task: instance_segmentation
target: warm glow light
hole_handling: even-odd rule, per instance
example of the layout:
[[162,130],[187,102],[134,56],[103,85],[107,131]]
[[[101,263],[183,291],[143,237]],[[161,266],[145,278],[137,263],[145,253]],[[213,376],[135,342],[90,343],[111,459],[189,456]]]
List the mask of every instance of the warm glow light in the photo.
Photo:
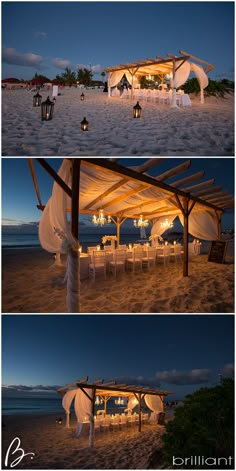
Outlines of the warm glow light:
[[102,225],[107,224],[111,223],[111,218],[109,215],[106,220],[106,217],[105,217],[102,209],[99,210],[99,214],[98,218],[96,215],[93,216],[92,221],[95,225],[99,225],[104,226]]
[[137,227],[147,227],[149,223],[149,221],[148,220],[144,220],[143,217],[143,215],[140,215],[140,217],[138,221],[136,220],[134,220],[134,226]]
[[173,222],[170,223],[167,217],[163,222],[160,223],[160,227],[164,229],[168,229],[172,227],[173,227],[174,223],[173,225]]

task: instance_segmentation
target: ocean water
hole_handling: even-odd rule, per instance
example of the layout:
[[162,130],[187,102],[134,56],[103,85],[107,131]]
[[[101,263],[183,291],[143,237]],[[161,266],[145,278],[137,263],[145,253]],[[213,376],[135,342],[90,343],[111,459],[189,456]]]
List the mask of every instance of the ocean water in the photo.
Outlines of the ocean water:
[[[24,234],[2,233],[2,248],[17,248],[21,247],[24,248],[40,247],[40,243],[37,234]],[[80,233],[80,243],[83,247],[83,251],[86,251],[87,247],[95,245],[100,244],[102,240],[102,234],[86,234]],[[121,234],[121,244],[126,244],[133,243],[139,239],[140,237],[139,231],[134,232],[136,233]]]
[[58,398],[40,398],[34,397],[36,398],[31,398],[23,397],[25,398],[7,397],[2,397],[2,414],[5,415],[29,414],[32,413],[57,412],[62,413],[63,411],[61,398],[58,395]]
[[[2,397],[2,415],[36,414],[40,414],[54,412],[62,415],[64,411],[62,404],[62,397],[58,396],[53,398],[31,397],[30,398],[24,397],[21,398],[17,397]],[[121,413],[128,405],[120,406],[116,406],[111,398],[107,405],[107,413]],[[96,407],[96,409],[103,409],[103,405]],[[74,408],[72,403],[71,412],[73,412]]]

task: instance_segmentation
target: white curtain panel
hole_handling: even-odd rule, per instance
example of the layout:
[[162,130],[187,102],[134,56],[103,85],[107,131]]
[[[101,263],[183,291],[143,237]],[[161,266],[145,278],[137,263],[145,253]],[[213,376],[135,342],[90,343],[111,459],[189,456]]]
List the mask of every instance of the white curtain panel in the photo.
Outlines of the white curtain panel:
[[[200,239],[207,240],[214,240],[218,239],[218,226],[216,217],[214,211],[209,211],[204,212],[200,213],[191,213],[189,217],[189,233],[193,236]],[[182,225],[184,224],[184,220],[183,215],[179,215],[179,218]]]
[[[52,195],[47,204],[43,212],[39,225],[39,239],[42,247],[49,252],[54,253],[66,253],[68,249],[68,244],[73,243],[73,238],[67,218],[67,213],[66,211],[68,204],[71,205],[71,201],[63,189],[55,181],[53,185]],[[58,172],[58,174],[70,188],[71,184],[71,162],[65,158]]]
[[[90,421],[90,425],[94,419],[92,413],[92,402],[86,395],[82,390],[78,389],[75,398],[75,402],[74,404],[76,417],[77,419],[77,428],[76,432],[77,436],[79,436],[82,430],[83,425],[83,421],[87,419]],[[90,398],[92,398],[92,390],[90,389],[84,389]]]
[[151,230],[151,234],[152,236],[155,235],[161,236],[166,230],[166,228],[161,227],[161,224],[165,222],[166,219],[168,219],[169,223],[172,223],[177,216],[178,215],[166,215],[154,220],[154,224]]
[[192,70],[195,74],[199,83],[201,89],[202,89],[206,88],[209,82],[208,77],[205,72],[203,68],[200,66],[191,62],[190,61],[191,72]]
[[147,406],[152,412],[150,419],[152,421],[156,421],[157,419],[157,415],[158,413],[163,411],[164,410],[163,403],[160,397],[159,396],[149,395],[145,395],[145,402]]
[[74,389],[74,390],[67,391],[65,395],[63,397],[62,401],[62,405],[65,411],[69,414],[70,412],[72,402],[76,394],[77,390],[78,389]]
[[120,70],[112,72],[109,73],[108,82],[108,86],[110,87],[114,87],[119,83],[122,78],[124,74],[124,70],[120,71]]
[[[126,69],[125,74],[125,75],[130,85],[132,85],[132,76]],[[139,86],[139,82],[138,78],[134,75],[133,76],[133,87],[137,88],[135,87]]]
[[134,396],[133,396],[129,398],[128,403],[127,409],[130,410],[134,409],[135,407],[136,405],[137,407],[138,402],[137,398]]
[[[175,73],[174,86],[174,88],[178,88],[186,82],[189,76],[190,72],[190,63],[186,61]],[[177,65],[178,67],[178,64]]]

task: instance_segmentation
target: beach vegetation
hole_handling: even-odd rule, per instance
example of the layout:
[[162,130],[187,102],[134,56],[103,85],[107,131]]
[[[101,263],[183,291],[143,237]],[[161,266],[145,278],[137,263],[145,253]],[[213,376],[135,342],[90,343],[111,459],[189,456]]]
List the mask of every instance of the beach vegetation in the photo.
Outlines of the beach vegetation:
[[[231,81],[226,79],[223,79],[220,81],[213,80],[209,79],[209,81],[208,86],[204,89],[204,93],[208,96],[219,96],[223,97],[227,93],[233,92],[234,88],[234,82]],[[198,81],[197,78],[191,78],[186,81],[181,87],[184,91],[185,93],[190,94],[192,93],[196,95],[200,93],[200,86]]]
[[82,68],[84,69],[79,69],[77,73],[77,81],[81,84],[85,86],[90,86],[92,82],[93,73],[89,70],[86,68]]
[[[174,419],[166,424],[166,433],[163,437],[163,459],[168,466],[171,466],[173,457],[183,457],[200,456],[217,458],[234,456],[234,383],[232,379],[228,378],[223,380],[217,386],[210,388],[202,388],[190,395],[186,396],[183,406],[176,409]],[[214,469],[222,469],[222,464],[210,467]],[[197,464],[195,469],[203,469],[202,464]],[[188,463],[181,468],[189,468]],[[233,470],[233,465],[226,467]]]

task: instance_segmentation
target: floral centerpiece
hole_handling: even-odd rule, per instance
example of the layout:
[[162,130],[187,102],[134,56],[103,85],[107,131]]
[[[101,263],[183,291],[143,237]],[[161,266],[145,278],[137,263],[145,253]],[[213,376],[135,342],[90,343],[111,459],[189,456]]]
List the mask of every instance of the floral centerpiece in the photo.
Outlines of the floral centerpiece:
[[158,245],[159,240],[161,242],[165,241],[164,240],[160,235],[154,234],[152,235],[150,235],[149,238],[149,240],[153,243],[150,245],[154,246]]
[[106,244],[106,242],[110,241],[112,249],[115,249],[115,242],[119,241],[118,240],[117,236],[105,235],[107,236],[103,236],[102,239],[102,243],[105,244]]

